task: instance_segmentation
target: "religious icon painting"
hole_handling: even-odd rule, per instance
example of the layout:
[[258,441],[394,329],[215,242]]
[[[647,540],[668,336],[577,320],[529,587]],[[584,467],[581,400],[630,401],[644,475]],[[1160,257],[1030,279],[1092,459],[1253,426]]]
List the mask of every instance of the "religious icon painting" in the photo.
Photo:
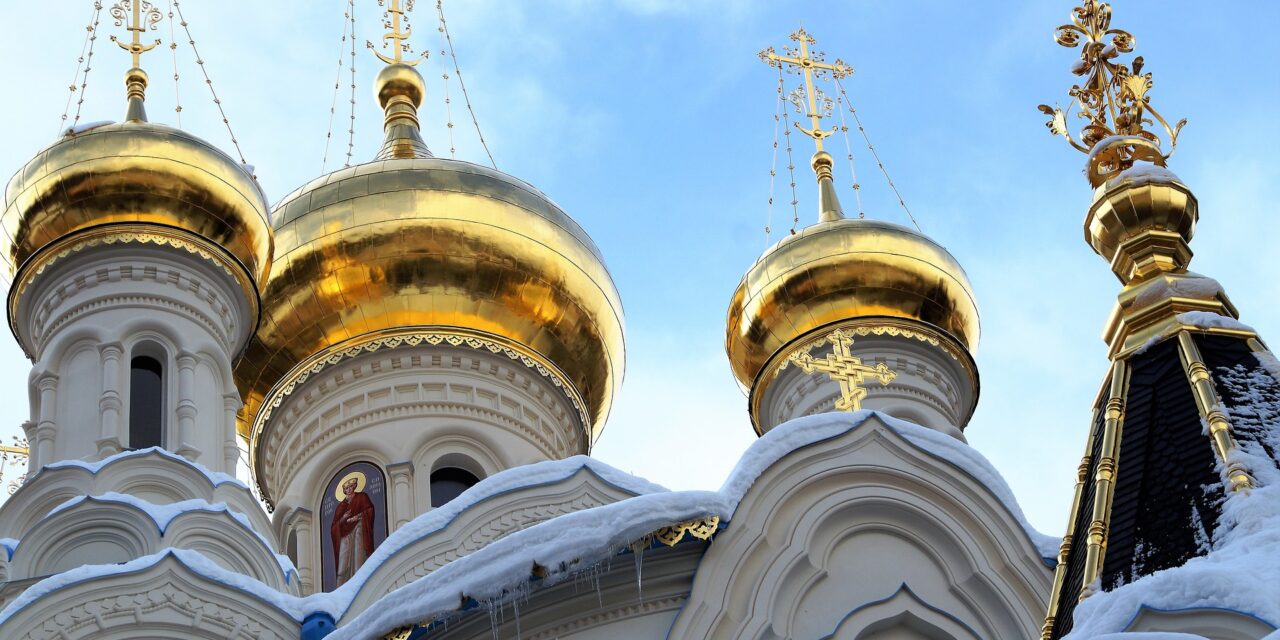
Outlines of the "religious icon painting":
[[322,572],[323,591],[330,591],[341,586],[355,574],[387,535],[387,515],[386,484],[382,472],[376,465],[366,462],[355,462],[341,469],[329,482],[322,497],[320,513]]

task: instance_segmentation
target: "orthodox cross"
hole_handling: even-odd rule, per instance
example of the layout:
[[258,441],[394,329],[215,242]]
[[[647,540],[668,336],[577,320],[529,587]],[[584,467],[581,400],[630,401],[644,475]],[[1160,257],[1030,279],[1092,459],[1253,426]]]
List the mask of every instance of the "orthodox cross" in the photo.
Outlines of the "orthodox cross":
[[402,7],[399,0],[389,0],[389,5],[383,0],[379,0],[379,5],[387,7],[384,16],[383,25],[389,30],[382,38],[383,45],[391,44],[392,57],[388,57],[377,51],[372,43],[367,41],[367,47],[372,50],[377,57],[386,64],[404,64],[410,66],[417,65],[426,55],[425,53],[417,59],[411,60],[403,60],[403,54],[412,52],[411,46],[406,42],[412,34],[407,13],[413,9],[413,0],[405,0],[406,4]]
[[127,29],[132,34],[131,43],[125,44],[112,34],[111,40],[124,50],[131,54],[133,68],[140,68],[140,55],[153,49],[161,43],[161,39],[156,39],[152,44],[146,45],[141,44],[141,35],[149,29],[154,29],[162,17],[160,11],[145,0],[122,0],[111,7],[110,14],[114,18],[117,27],[129,22]]
[[873,367],[863,364],[861,359],[851,354],[849,350],[854,338],[842,330],[835,330],[827,339],[833,346],[832,352],[820,360],[813,358],[808,349],[792,354],[788,359],[806,373],[822,372],[839,383],[842,397],[835,402],[835,409],[843,411],[855,411],[860,409],[861,401],[867,396],[867,390],[861,386],[868,376],[886,386],[898,375],[882,362]]
[[[822,51],[810,52],[809,45],[817,43],[802,27],[790,35],[790,39],[799,42],[799,48],[784,47],[785,55],[779,55],[772,46],[760,52],[758,57],[771,67],[783,69],[790,73],[800,73],[804,80],[804,95],[793,94],[792,101],[798,109],[803,109],[801,101],[807,107],[806,116],[810,118],[812,128],[806,129],[797,122],[795,126],[801,131],[815,140],[817,151],[823,151],[823,139],[835,134],[838,129],[822,130],[820,120],[831,111],[830,100],[814,87],[814,79],[824,79],[828,73],[836,79],[848,78],[854,70],[839,59],[832,63],[824,62],[825,55]],[[820,100],[823,104],[823,109],[819,109]]]

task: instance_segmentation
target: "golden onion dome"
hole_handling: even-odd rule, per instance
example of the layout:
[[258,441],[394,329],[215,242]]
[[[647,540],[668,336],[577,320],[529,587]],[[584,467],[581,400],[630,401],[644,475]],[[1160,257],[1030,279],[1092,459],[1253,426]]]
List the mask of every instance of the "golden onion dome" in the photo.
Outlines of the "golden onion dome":
[[964,270],[949,252],[926,236],[901,226],[876,220],[843,218],[833,197],[824,196],[823,220],[785,238],[764,253],[747,272],[734,293],[728,313],[726,347],[735,377],[745,387],[750,387],[769,360],[823,326],[856,318],[884,317],[924,323],[955,339],[971,353],[976,350],[980,332],[978,310],[972,288]]
[[327,174],[287,196],[274,208],[276,255],[264,291],[261,327],[234,373],[247,403],[239,427],[255,443],[266,421],[264,403],[274,402],[325,354],[346,353],[385,338],[407,338],[440,329],[497,343],[550,370],[580,399],[587,428],[598,437],[622,377],[624,362],[623,313],[619,296],[598,249],[578,224],[537,189],[509,175],[467,162],[429,157],[418,133],[416,109],[422,98],[421,77],[409,66],[392,64],[379,75],[375,91],[386,112],[386,140],[377,160]]
[[[257,284],[266,278],[272,254],[272,237],[265,196],[248,169],[200,138],[178,129],[145,121],[140,96],[130,98],[129,121],[70,132],[42,151],[14,175],[5,192],[0,251],[4,272],[11,282],[9,312],[11,328],[22,292],[49,263],[84,247],[102,243],[131,242],[165,243],[207,256],[217,262],[239,281],[253,314],[257,315]],[[136,81],[141,71],[134,69],[129,79]]]

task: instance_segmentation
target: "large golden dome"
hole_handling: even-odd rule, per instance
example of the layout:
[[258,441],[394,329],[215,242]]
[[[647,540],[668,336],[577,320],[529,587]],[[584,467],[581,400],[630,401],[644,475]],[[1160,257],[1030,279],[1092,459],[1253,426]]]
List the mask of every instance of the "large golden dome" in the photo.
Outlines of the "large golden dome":
[[93,244],[123,242],[165,243],[203,254],[223,265],[238,279],[255,314],[258,299],[256,285],[267,276],[272,252],[272,239],[265,198],[256,180],[238,163],[203,140],[181,130],[140,120],[132,120],[66,135],[40,153],[15,174],[6,188],[0,248],[5,274],[10,280],[9,309],[11,324],[23,289],[52,261]]
[[417,135],[415,111],[421,97],[416,71],[394,64],[381,73],[376,91],[387,113],[387,141],[377,161],[340,170],[316,180],[284,198],[275,208],[276,256],[263,295],[263,312],[259,330],[235,372],[246,402],[240,429],[256,443],[265,420],[263,407],[328,354],[356,349],[372,341],[444,330],[498,344],[555,373],[580,400],[593,438],[599,434],[621,381],[624,363],[623,314],[619,297],[599,251],[584,231],[563,211],[535,188],[504,173],[466,162],[428,157]]
[[819,328],[853,318],[885,317],[924,323],[947,334],[972,353],[976,349],[980,333],[978,311],[971,285],[960,264],[942,247],[921,234],[898,225],[866,219],[846,219],[833,216],[781,240],[755,262],[734,292],[727,319],[726,348],[735,377],[745,387],[750,387],[768,360]]

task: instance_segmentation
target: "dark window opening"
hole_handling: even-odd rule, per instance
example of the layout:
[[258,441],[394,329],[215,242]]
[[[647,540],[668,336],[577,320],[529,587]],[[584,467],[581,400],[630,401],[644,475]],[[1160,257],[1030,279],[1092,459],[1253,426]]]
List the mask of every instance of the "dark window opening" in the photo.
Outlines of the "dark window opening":
[[443,505],[457,497],[466,490],[479,482],[478,478],[468,471],[454,467],[446,467],[437,470],[430,475],[431,502],[433,507],[438,507]]
[[147,356],[141,356],[132,358],[131,364],[129,419],[129,449],[140,449],[155,446],[162,446],[163,420],[163,372],[161,364],[155,359]]

